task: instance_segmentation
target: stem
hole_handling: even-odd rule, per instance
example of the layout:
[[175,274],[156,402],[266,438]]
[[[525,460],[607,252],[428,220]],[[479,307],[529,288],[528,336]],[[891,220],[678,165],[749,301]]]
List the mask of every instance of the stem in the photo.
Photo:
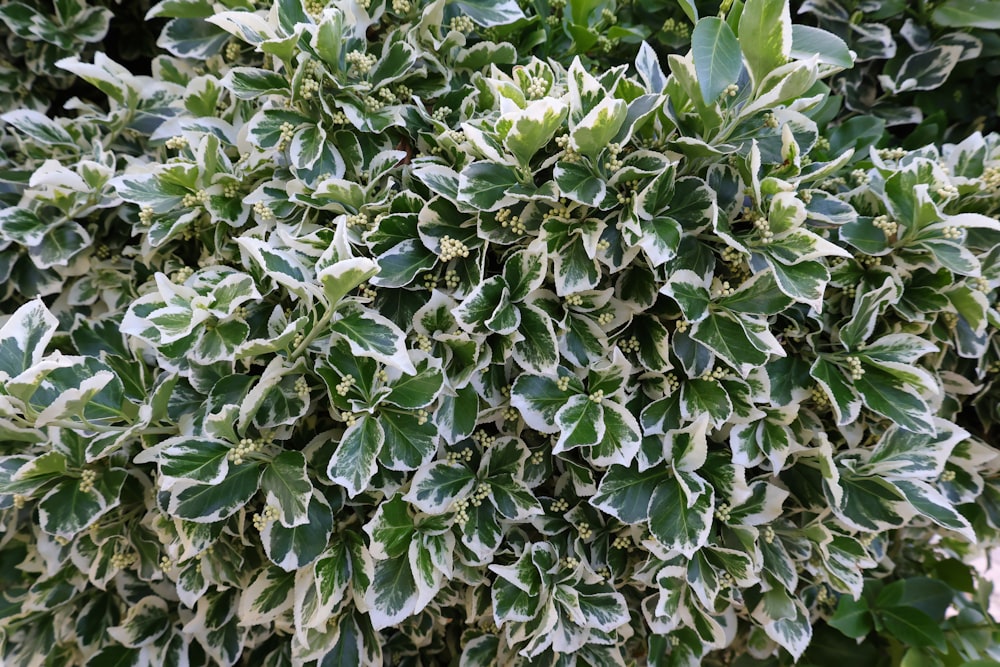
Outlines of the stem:
[[[83,423],[60,419],[47,422],[44,426],[53,426],[66,429],[91,431],[98,433],[124,432],[128,427],[107,426],[105,425],[95,424],[83,419]],[[178,433],[176,427],[172,426],[163,426],[144,429],[139,435],[165,435]],[[39,428],[33,422],[18,416],[15,416],[19,426],[23,426],[27,428]]]
[[293,361],[303,354],[311,342],[321,333],[323,329],[330,321],[335,311],[335,309],[331,303],[326,311],[303,338],[302,342],[289,354],[289,360]]
[[176,427],[168,426],[162,427],[156,427],[145,429],[142,431],[141,435],[168,435],[177,433]]

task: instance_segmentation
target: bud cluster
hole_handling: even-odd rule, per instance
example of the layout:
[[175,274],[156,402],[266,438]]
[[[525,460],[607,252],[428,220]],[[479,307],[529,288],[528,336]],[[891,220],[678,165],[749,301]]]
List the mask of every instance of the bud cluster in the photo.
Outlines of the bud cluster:
[[898,230],[898,223],[892,220],[887,215],[879,215],[874,218],[872,222],[874,227],[884,232],[887,237],[893,236]]
[[253,526],[259,531],[263,531],[270,522],[278,519],[280,515],[278,509],[273,506],[269,505],[264,509],[263,513],[255,513],[252,518]]
[[862,378],[865,372],[860,359],[854,355],[846,359],[848,365],[852,380],[858,380]]
[[228,452],[227,457],[230,462],[236,465],[240,465],[253,453],[261,450],[263,443],[260,439],[256,441],[250,438],[242,438],[237,445]]
[[97,478],[97,472],[91,469],[86,469],[82,471],[79,486],[80,493],[89,493],[92,491]]
[[347,64],[352,67],[361,75],[366,75],[373,67],[377,62],[377,57],[358,50],[355,50],[348,53],[345,57]]
[[469,248],[461,240],[453,239],[449,236],[445,235],[440,239],[440,249],[438,255],[440,261],[445,262],[458,258],[467,258],[470,253]]
[[501,208],[496,214],[496,221],[499,222],[502,228],[509,229],[517,234],[525,234],[526,227],[518,215],[513,215],[509,208]]

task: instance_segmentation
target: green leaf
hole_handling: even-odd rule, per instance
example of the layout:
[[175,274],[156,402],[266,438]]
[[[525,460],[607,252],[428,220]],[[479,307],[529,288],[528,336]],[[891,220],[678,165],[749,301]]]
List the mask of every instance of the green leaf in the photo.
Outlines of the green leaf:
[[924,184],[927,177],[918,172],[921,167],[921,162],[916,162],[907,169],[897,171],[886,178],[884,187],[889,210],[892,216],[909,230],[918,231],[934,223],[942,221],[943,216],[931,197],[926,187],[917,187]]
[[453,444],[472,434],[475,429],[479,412],[479,399],[474,386],[469,385],[455,391],[455,395],[442,395],[437,408],[434,412],[434,421],[442,438],[449,444]]
[[854,301],[851,320],[840,329],[841,340],[847,350],[855,350],[872,335],[877,321],[887,306],[897,301],[900,295],[900,291],[892,277],[887,277],[882,285],[875,289],[867,290]]
[[370,280],[374,286],[394,288],[409,285],[417,275],[430,269],[438,262],[437,256],[432,252],[418,239],[408,239],[394,246],[378,256],[379,273]]
[[72,258],[90,245],[92,240],[89,234],[82,226],[74,222],[69,222],[51,227],[45,234],[39,244],[29,248],[29,255],[38,268],[50,268],[54,266],[67,266]]
[[90,83],[114,100],[125,106],[129,101],[137,99],[139,94],[137,89],[138,83],[125,67],[113,61],[102,52],[98,51],[94,56],[94,64],[84,63],[76,56],[60,59],[55,62],[55,66],[75,74],[84,80]]
[[502,276],[492,276],[478,284],[473,290],[452,313],[462,328],[471,333],[488,333],[486,321],[491,318],[502,303],[507,288]]
[[34,246],[41,243],[52,223],[43,222],[33,210],[15,206],[11,206],[0,211],[0,238],[11,240],[26,246]]
[[204,60],[217,54],[229,39],[229,35],[222,30],[201,19],[177,18],[168,22],[161,31],[158,44],[172,54],[180,58]]
[[491,477],[490,482],[490,489],[493,503],[501,516],[512,521],[524,521],[529,517],[543,514],[543,509],[531,490],[520,479],[520,473],[515,477],[504,474]]
[[166,601],[154,595],[150,595],[143,598],[130,608],[127,615],[120,625],[108,629],[108,634],[116,641],[131,648],[137,648],[151,644],[164,634],[171,627],[171,620]]
[[108,644],[99,651],[91,655],[86,665],[89,667],[132,667],[141,664],[141,660],[143,653],[140,649],[131,648],[117,644]]
[[604,437],[605,430],[603,406],[584,395],[574,395],[555,415],[555,422],[559,430],[559,435],[553,447],[552,453],[557,454],[577,447],[595,445]]
[[369,523],[365,525],[364,530],[370,535],[371,541],[370,552],[375,559],[393,559],[405,557],[409,551],[410,544],[416,534],[414,520],[408,510],[407,504],[401,496],[396,495],[389,500],[381,503]]
[[179,436],[160,443],[159,466],[160,474],[167,477],[188,479],[205,484],[217,484],[227,476],[229,469],[227,457],[232,448],[230,444],[220,440],[204,437]]
[[413,174],[433,192],[454,201],[458,200],[459,174],[444,165],[425,163],[414,167]]
[[313,492],[313,487],[306,469],[306,460],[302,453],[297,451],[284,451],[270,461],[264,468],[260,483],[261,489],[265,494],[267,505],[275,507],[279,510],[281,523],[288,528],[300,525],[309,520],[308,508]]
[[351,552],[347,541],[343,539],[337,539],[332,541],[319,559],[315,562],[314,569],[316,581],[316,590],[319,597],[320,604],[325,605],[332,603],[336,604],[344,600],[351,578],[353,565]]
[[604,467],[614,464],[627,465],[634,459],[640,447],[641,439],[641,429],[634,415],[622,405],[614,401],[605,401],[602,405],[604,410],[603,419],[605,427],[604,436],[599,443],[591,448],[585,455],[592,465]]
[[555,423],[556,414],[574,394],[584,391],[582,383],[565,369],[560,367],[557,378],[570,378],[565,390],[559,388],[554,378],[526,373],[520,375],[512,385],[511,394],[511,406],[519,410],[522,418],[529,427],[543,433],[556,433],[559,427]]
[[812,626],[808,612],[800,601],[795,602],[795,616],[767,622],[764,626],[766,634],[790,653],[795,661],[799,659],[809,644],[812,634]]
[[934,90],[944,83],[960,60],[963,50],[962,46],[952,45],[937,46],[912,54],[906,59],[893,80],[884,75],[880,77],[880,82],[889,93],[896,94],[905,91]]
[[327,469],[327,475],[332,481],[345,487],[351,498],[367,489],[369,482],[378,469],[376,459],[385,441],[385,433],[379,420],[366,415],[358,417],[356,423],[348,427],[341,439],[340,445],[330,460]]
[[900,479],[891,481],[893,485],[902,494],[917,513],[929,519],[938,525],[958,533],[971,543],[976,541],[975,532],[967,519],[961,514],[957,510],[945,495],[926,482],[915,480]]
[[158,3],[146,14],[145,18],[148,19],[159,17],[180,18],[205,18],[212,15],[214,11],[211,3],[207,0],[165,0]]
[[979,274],[981,270],[980,264],[975,255],[967,248],[957,243],[953,243],[943,240],[931,239],[922,241],[917,247],[930,251],[940,264],[946,268],[960,275],[974,276]]
[[[305,520],[288,528],[280,522],[269,522],[261,533],[261,539],[269,559],[286,572],[293,572],[302,568],[316,560],[324,552],[332,534],[334,521],[333,511],[321,493],[314,493],[308,504]],[[279,507],[284,515],[285,508]]]
[[[540,605],[539,595],[542,583],[541,575],[555,559],[551,545],[544,543],[534,543],[524,550],[515,562],[510,565],[491,564],[488,569],[498,575],[494,583],[492,594],[498,622],[531,620],[534,615],[533,610]],[[524,598],[517,596],[516,591],[527,594],[530,604],[524,604]]]
[[707,542],[712,525],[715,494],[714,489],[694,473],[675,472],[676,476],[665,480],[656,488],[649,501],[649,531],[669,551],[678,551],[688,559]]
[[850,475],[842,473],[840,479],[842,497],[839,506],[833,508],[841,519],[857,529],[872,532],[878,532],[903,525],[906,520],[899,510],[903,504],[901,494],[887,482],[878,479]]
[[947,0],[943,3],[935,6],[931,16],[934,23],[940,26],[955,27],[961,28],[965,27],[980,28],[988,30],[995,30],[1000,29],[1000,4],[994,0]]
[[427,361],[418,363],[416,375],[404,375],[391,383],[391,391],[383,400],[404,409],[415,409],[422,408],[434,402],[442,388],[444,380],[440,368],[430,365]]
[[312,40],[311,45],[319,56],[328,66],[335,67],[339,66],[342,50],[343,37],[345,33],[343,24],[344,20],[343,13],[336,12],[325,16],[320,20]]
[[731,434],[730,443],[733,448],[733,462],[748,467],[757,466],[766,458],[770,463],[773,470],[781,470],[790,452],[794,437],[790,429],[782,423],[767,418],[758,422],[735,428]]
[[854,63],[854,58],[846,43],[838,36],[825,30],[801,24],[793,24],[792,29],[792,38],[791,57],[800,60],[807,59],[814,55],[819,55],[819,62],[845,68],[851,68]]
[[511,24],[525,17],[516,0],[502,0],[495,2],[488,0],[455,0],[454,5],[467,15],[477,24],[484,27],[501,26]]
[[365,595],[365,601],[369,608],[369,617],[374,628],[378,630],[398,624],[414,612],[418,594],[417,587],[408,557],[377,560],[371,585]]
[[768,256],[784,264],[793,265],[805,262],[817,260],[827,256],[850,257],[850,253],[804,228],[796,228],[775,236],[767,245]]
[[707,415],[716,427],[722,426],[732,414],[733,409],[731,400],[724,387],[716,380],[691,379],[683,383],[681,390],[681,411],[683,418],[687,421],[695,421],[703,415]]
[[311,274],[305,267],[290,251],[277,248],[272,244],[257,238],[242,236],[235,239],[246,256],[263,269],[267,275],[277,283],[295,294],[305,294],[306,285],[311,281]]
[[228,476],[217,484],[187,483],[179,482],[170,488],[167,508],[168,514],[197,523],[213,523],[229,517],[245,505],[259,489],[260,467],[255,463],[247,463],[231,467]]
[[273,620],[288,609],[292,605],[295,580],[295,575],[275,567],[268,567],[257,570],[249,585],[241,592],[237,614],[241,620],[257,624],[263,624]]
[[377,82],[381,85],[387,85],[403,77],[413,66],[416,60],[416,53],[411,45],[401,39],[389,44],[369,76],[371,81]]
[[338,310],[339,317],[331,324],[330,329],[345,338],[354,354],[371,358],[398,369],[407,374],[414,374],[416,370],[408,355],[405,345],[405,337],[401,330],[388,319],[379,314],[353,305]]
[[731,311],[753,315],[771,315],[782,312],[791,305],[792,300],[778,289],[773,272],[758,272],[746,281],[732,294],[716,300],[716,304]]
[[625,597],[617,591],[602,591],[593,593],[578,593],[578,600],[579,608],[586,622],[587,627],[594,628],[604,632],[610,632],[630,622],[630,618]]
[[309,407],[308,393],[300,393],[297,383],[305,378],[299,375],[299,368],[289,368],[283,365],[282,357],[275,357],[269,363],[262,376],[250,390],[240,404],[238,427],[242,434],[251,422],[260,429],[265,429],[294,423],[304,415]]
[[691,338],[703,344],[741,374],[745,376],[755,367],[761,366],[769,360],[769,355],[759,349],[743,324],[739,319],[728,313],[720,311],[711,312],[706,318],[694,325],[691,334]]
[[503,335],[509,335],[515,332],[520,324],[521,316],[519,309],[511,303],[509,291],[505,286],[501,291],[499,304],[489,318],[485,322],[486,327],[491,331]]
[[624,101],[606,95],[578,122],[570,128],[570,137],[572,145],[577,152],[589,157],[593,157],[606,148],[609,142],[613,140],[626,119],[627,113],[627,106]]
[[698,21],[693,31],[691,39],[692,51],[700,89],[704,100],[708,103],[715,102],[728,86],[736,83],[743,65],[739,42],[726,22],[716,17],[707,17]]
[[324,149],[327,145],[327,135],[322,126],[310,124],[297,130],[293,136],[289,150],[289,160],[297,169],[305,171],[314,168],[322,156]]
[[53,488],[38,502],[39,524],[47,533],[69,539],[92,524],[103,515],[120,504],[119,498],[127,473],[120,468],[102,472],[91,490],[85,490],[78,479],[66,479]]
[[[560,295],[566,295],[589,290],[596,287],[602,275],[602,268],[592,252],[588,248],[583,236],[574,234],[569,241],[560,247],[553,255],[553,269],[555,280],[556,293]],[[595,231],[593,227],[594,219],[589,219],[583,223],[580,233],[587,233],[590,238],[594,237],[590,232]]]
[[792,26],[788,0],[746,0],[739,22],[739,43],[754,81],[758,87],[766,76],[778,67],[787,63],[792,47]]
[[[666,78],[660,66],[656,52],[647,42],[643,41],[636,56],[635,65],[637,71],[649,90],[658,94],[662,92],[666,84]],[[690,2],[690,7],[694,7],[693,2]],[[691,22],[695,22],[694,17]]]
[[30,493],[50,480],[55,480],[64,476],[67,469],[67,459],[63,453],[56,451],[51,451],[34,457],[5,457],[0,460],[4,467],[4,478],[0,487],[3,493]]
[[788,265],[778,261],[773,261],[768,256],[768,264],[774,273],[779,289],[796,302],[804,303],[814,308],[819,312],[823,306],[823,297],[830,274],[826,266],[820,262],[814,261],[805,261],[792,265]]
[[628,467],[620,465],[612,465],[603,477],[595,495],[588,500],[592,506],[628,524],[637,524],[649,519],[650,500],[657,487],[669,474],[661,467],[656,467],[640,472],[634,464]]
[[404,499],[423,512],[433,515],[443,514],[448,511],[456,498],[462,498],[470,492],[476,477],[466,466],[459,463],[450,463],[443,461],[435,461],[421,468],[415,473],[409,490]]
[[908,577],[893,582],[882,589],[877,596],[875,603],[877,607],[912,607],[918,609],[926,614],[933,620],[939,622],[943,621],[947,610],[955,596],[955,591],[947,584],[941,581],[925,577]]
[[675,186],[677,181],[675,165],[670,164],[652,178],[648,184],[635,195],[634,208],[637,216],[642,220],[648,220],[668,211],[672,205],[678,203],[674,201]]
[[44,355],[45,349],[58,327],[58,322],[40,299],[35,299],[19,307],[0,329],[0,381],[14,377],[41,361]]
[[516,252],[507,259],[503,268],[503,277],[508,287],[510,298],[513,302],[519,302],[525,299],[529,293],[541,286],[544,280],[547,267],[546,256],[543,250],[524,249]]
[[343,614],[338,629],[336,644],[326,652],[319,664],[323,667],[346,667],[350,665],[377,664],[382,662],[382,648],[377,638],[378,634],[372,631],[371,626],[365,621],[359,621],[360,612]]
[[552,98],[546,98],[528,104],[524,109],[502,117],[501,122],[511,124],[504,139],[504,144],[517,159],[521,167],[527,167],[535,153],[550,142],[556,131],[562,127],[568,112],[568,106],[562,101]]
[[249,67],[232,67],[222,80],[222,84],[234,94],[237,98],[246,100],[253,99],[263,95],[280,94],[289,95],[289,86],[288,81],[284,75],[272,71]]
[[539,309],[531,306],[523,306],[518,309],[522,317],[518,332],[524,337],[515,343],[513,353],[514,360],[526,371],[536,373],[549,373],[554,371],[559,360],[558,346],[552,321],[550,317]]
[[933,415],[928,405],[917,393],[917,389],[894,375],[874,365],[865,365],[864,375],[852,382],[868,408],[880,414],[909,431],[917,433],[934,433]]
[[555,167],[553,177],[563,196],[590,207],[597,207],[604,199],[607,192],[607,184],[603,179],[593,173],[584,162],[567,162],[559,161]]
[[7,112],[0,116],[0,120],[11,125],[20,132],[42,145],[50,145],[77,149],[76,143],[67,131],[53,120],[38,111],[27,109],[20,109]]
[[[264,109],[254,114],[246,124],[247,136],[261,148],[276,149],[287,146],[288,141],[287,132],[283,133],[283,130],[287,130],[289,125],[296,130],[309,122],[309,118],[292,110],[282,109]],[[315,196],[319,197],[323,195],[323,185],[327,182],[323,180],[317,188]]]
[[947,648],[946,640],[940,625],[919,609],[911,607],[891,607],[879,609],[877,613],[886,630],[903,643],[914,646],[932,646],[944,652]]
[[509,166],[489,162],[475,162],[466,167],[459,176],[459,201],[469,204],[479,210],[494,211],[512,204],[517,201],[508,195],[507,191],[518,183],[517,173]]
[[858,639],[867,636],[873,629],[873,622],[867,600],[864,596],[855,601],[850,595],[840,595],[834,615],[826,622],[848,637]]
[[839,368],[834,364],[820,357],[813,364],[810,369],[810,374],[824,391],[831,402],[838,425],[850,423],[856,420],[862,405],[861,400],[854,388],[847,380]]
[[956,445],[968,437],[968,432],[942,419],[935,419],[935,432],[928,434],[918,434],[900,428],[896,425],[890,426],[878,441],[865,462],[857,468],[858,472],[894,479],[905,478],[928,479],[937,478],[944,470],[945,465]]
[[386,410],[382,410],[378,417],[385,435],[385,442],[379,455],[379,462],[388,469],[404,471],[415,470],[430,461],[437,449],[438,442],[437,431],[434,423],[428,420],[422,423],[415,414]]
[[639,242],[649,259],[651,266],[656,267],[661,265],[674,258],[676,255],[683,231],[680,224],[675,219],[665,216],[657,216],[648,221],[643,221],[641,225],[643,234]]
[[704,280],[692,271],[684,269],[672,273],[670,278],[661,290],[661,292],[668,295],[678,304],[685,319],[691,322],[697,322],[701,320],[707,315],[711,299],[708,289]]

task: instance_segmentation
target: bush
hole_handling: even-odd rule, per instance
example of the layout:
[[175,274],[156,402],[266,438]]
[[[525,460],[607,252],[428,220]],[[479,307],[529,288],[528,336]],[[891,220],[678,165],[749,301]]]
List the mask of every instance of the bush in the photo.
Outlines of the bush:
[[[260,10],[248,0],[163,0],[149,16],[166,20],[149,76],[134,74],[102,53],[57,61],[108,99],[72,102],[70,115],[51,117],[27,108],[7,111],[0,263],[6,321],[0,329],[0,653],[7,664],[561,664],[831,664],[847,655],[862,663],[953,664],[998,657],[985,584],[969,562],[1000,527],[1000,459],[988,441],[997,418],[1000,136],[976,134],[939,148],[875,148],[884,138],[842,121],[825,80],[852,66],[855,54],[833,33],[793,23],[787,2],[751,0],[695,22],[689,52],[661,58],[643,41],[631,60],[608,64],[641,30],[595,52],[604,4],[520,7],[512,0],[275,2]],[[547,61],[526,54],[551,43]]]
[[1000,15],[995,4],[966,0],[952,0],[938,4],[897,1],[882,3],[824,0],[806,0],[798,11],[814,18],[819,26],[842,37],[857,54],[857,66],[839,76],[834,86],[843,96],[846,106],[855,112],[869,114],[884,125],[897,130],[897,140],[912,150],[930,142],[959,141],[975,131],[986,132],[997,130],[1000,87],[991,84],[983,75],[995,76],[1000,70],[1000,40],[994,30],[1000,26]]

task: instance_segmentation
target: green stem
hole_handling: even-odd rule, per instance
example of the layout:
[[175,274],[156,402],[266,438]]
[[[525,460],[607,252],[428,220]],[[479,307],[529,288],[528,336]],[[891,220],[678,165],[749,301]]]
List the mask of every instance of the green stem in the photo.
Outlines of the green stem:
[[289,354],[289,360],[293,361],[303,354],[312,341],[316,339],[330,321],[335,311],[335,307],[331,303],[326,311],[303,338],[302,342]]

